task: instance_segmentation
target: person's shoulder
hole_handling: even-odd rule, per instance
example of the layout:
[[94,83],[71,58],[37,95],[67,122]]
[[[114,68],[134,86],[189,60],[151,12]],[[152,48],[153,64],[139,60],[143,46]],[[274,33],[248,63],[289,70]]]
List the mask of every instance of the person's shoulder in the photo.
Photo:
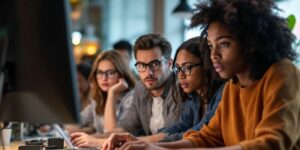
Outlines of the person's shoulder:
[[217,95],[222,94],[222,92],[224,88],[228,81],[227,81],[223,83],[217,88],[217,89],[215,93]]
[[135,83],[134,91],[145,91],[146,90],[143,83],[141,82],[143,81],[138,80],[140,81],[137,81],[136,85]]
[[298,67],[291,61],[287,59],[283,59],[271,65],[267,71],[266,72],[263,78],[275,78],[282,79],[282,80],[290,78],[295,78],[293,77],[299,78],[300,72]]
[[132,98],[134,94],[134,89],[130,88],[132,89],[128,89],[121,93],[120,98],[121,99],[132,99]]
[[283,72],[288,71],[292,71],[296,69],[298,70],[297,66],[291,61],[288,59],[283,59],[277,62],[272,65],[271,64],[270,70],[281,71]]
[[134,89],[132,89],[134,88],[130,89],[126,91],[126,95],[132,95],[134,93]]
[[149,96],[149,92],[141,81],[138,81],[135,86],[135,87],[132,92],[133,95],[133,99],[134,103],[139,103],[143,102],[145,98],[149,97],[148,94]]
[[198,96],[194,96],[190,98],[186,101],[185,100],[184,104],[190,106],[195,106],[200,104],[200,96],[196,95]]
[[193,92],[187,95],[187,101],[198,101],[200,98],[199,94],[197,92]]
[[212,98],[218,100],[216,101],[220,101],[222,97],[223,91],[225,87],[225,85],[229,84],[226,82],[225,82],[221,84],[217,89],[214,94]]

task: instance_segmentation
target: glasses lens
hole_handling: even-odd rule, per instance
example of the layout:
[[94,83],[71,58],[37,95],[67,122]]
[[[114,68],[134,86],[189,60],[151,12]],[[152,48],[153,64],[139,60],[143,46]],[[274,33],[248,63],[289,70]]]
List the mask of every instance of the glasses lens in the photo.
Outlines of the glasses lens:
[[101,79],[105,76],[108,78],[114,78],[114,77],[117,72],[114,70],[108,70],[104,72],[102,71],[97,71],[96,74],[96,78],[100,78]]
[[157,61],[155,61],[149,64],[149,66],[151,69],[156,71],[157,70],[160,68],[161,63],[158,59]]
[[146,69],[145,64],[138,63],[140,64],[136,64],[136,67],[137,71],[141,72],[145,71],[145,67]]
[[116,72],[112,70],[107,70],[109,71],[106,71],[107,76],[109,77],[107,78],[113,78]]
[[182,69],[182,70],[186,76],[190,75],[191,71],[190,67],[191,68],[190,66],[184,66]]
[[98,78],[102,78],[102,77],[104,73],[105,72],[99,71],[96,72],[96,77]]

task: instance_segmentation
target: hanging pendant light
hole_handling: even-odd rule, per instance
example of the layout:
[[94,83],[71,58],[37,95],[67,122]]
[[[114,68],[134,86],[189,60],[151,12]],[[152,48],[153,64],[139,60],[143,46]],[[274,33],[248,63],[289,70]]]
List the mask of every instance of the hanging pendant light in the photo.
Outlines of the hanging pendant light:
[[180,0],[180,2],[173,11],[173,13],[174,15],[179,17],[182,18],[188,18],[192,16],[192,10],[190,6],[188,5],[187,0]]

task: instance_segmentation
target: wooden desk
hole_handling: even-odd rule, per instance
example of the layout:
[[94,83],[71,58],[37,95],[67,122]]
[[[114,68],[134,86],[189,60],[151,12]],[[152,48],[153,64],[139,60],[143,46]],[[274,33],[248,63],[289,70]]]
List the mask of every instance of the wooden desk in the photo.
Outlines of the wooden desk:
[[[5,146],[5,148],[4,146],[5,150],[18,150],[18,146],[23,145],[24,145],[24,142],[18,141],[13,141],[15,142],[11,142],[9,146]],[[1,144],[0,149],[1,150],[3,150],[3,146]]]

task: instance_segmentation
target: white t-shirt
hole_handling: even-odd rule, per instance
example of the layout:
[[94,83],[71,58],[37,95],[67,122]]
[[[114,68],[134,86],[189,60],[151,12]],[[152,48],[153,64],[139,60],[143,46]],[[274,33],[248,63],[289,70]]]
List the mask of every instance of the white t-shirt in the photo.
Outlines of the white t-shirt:
[[160,129],[164,126],[163,111],[163,99],[160,97],[153,97],[152,110],[152,114],[150,120],[150,129],[152,134],[156,134],[158,130],[159,129]]

